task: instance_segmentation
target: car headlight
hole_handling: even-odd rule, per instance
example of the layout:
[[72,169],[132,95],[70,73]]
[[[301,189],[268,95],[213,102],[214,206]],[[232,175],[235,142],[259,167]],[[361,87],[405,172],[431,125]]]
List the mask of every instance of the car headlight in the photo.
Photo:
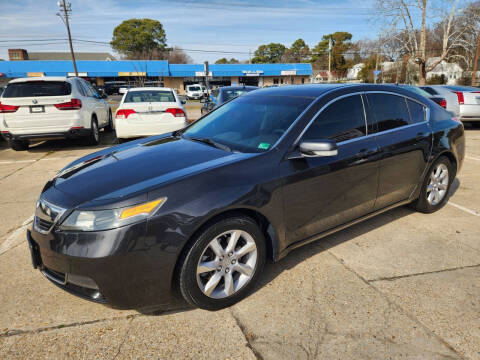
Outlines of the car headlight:
[[168,198],[161,198],[156,200],[134,206],[123,208],[105,210],[91,211],[84,211],[76,210],[72,213],[63,221],[59,227],[60,230],[65,230],[70,231],[74,230],[79,231],[98,231],[116,228],[137,222],[149,217],[165,203]]

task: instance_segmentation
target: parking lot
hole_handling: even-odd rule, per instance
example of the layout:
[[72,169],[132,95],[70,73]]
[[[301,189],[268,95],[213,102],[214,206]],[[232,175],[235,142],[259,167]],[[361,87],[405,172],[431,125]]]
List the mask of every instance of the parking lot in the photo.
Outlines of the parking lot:
[[430,215],[417,213],[406,207],[395,209],[294,251],[277,264],[268,264],[254,293],[234,307],[217,312],[209,312],[180,306],[175,310],[150,314],[115,310],[77,298],[55,287],[38,272],[32,269],[25,231],[31,225],[34,206],[44,183],[60,169],[76,158],[117,143],[113,134],[101,134],[101,145],[95,148],[70,141],[44,142],[31,147],[28,151],[16,152],[7,148],[5,142],[0,141],[0,186],[2,190],[0,207],[0,359],[33,357],[42,358],[133,358],[304,359],[357,359],[361,358],[384,359],[480,359],[480,196],[478,180],[480,176],[480,130],[466,129],[467,149],[463,167],[452,187],[448,205],[438,212]]

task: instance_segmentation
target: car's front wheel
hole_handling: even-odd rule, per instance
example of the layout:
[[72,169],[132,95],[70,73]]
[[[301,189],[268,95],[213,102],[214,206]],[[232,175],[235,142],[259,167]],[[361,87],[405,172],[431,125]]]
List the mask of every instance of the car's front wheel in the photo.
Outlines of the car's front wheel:
[[264,235],[255,221],[248,217],[239,215],[221,220],[205,228],[196,238],[184,257],[179,274],[179,286],[182,294],[186,301],[195,306],[209,310],[216,310],[230,306],[244,298],[253,287],[264,266],[266,252]]
[[421,212],[427,213],[431,213],[438,210],[446,203],[450,187],[455,175],[454,169],[450,161],[447,157],[442,156],[436,160],[429,170],[423,183],[419,198],[412,204],[415,209]]
[[105,126],[105,131],[108,132],[112,132],[114,129],[112,114],[110,110],[108,113],[108,123],[106,127]]

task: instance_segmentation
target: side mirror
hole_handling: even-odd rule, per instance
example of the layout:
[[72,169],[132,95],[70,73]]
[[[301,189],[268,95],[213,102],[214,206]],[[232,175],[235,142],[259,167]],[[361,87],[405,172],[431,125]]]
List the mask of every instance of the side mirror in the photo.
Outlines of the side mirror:
[[299,146],[300,153],[305,157],[317,157],[338,156],[338,149],[337,145],[334,141],[330,140],[318,140],[320,141],[315,141],[301,142]]
[[181,100],[181,102],[184,106],[187,102],[186,100]]
[[200,98],[200,103],[205,103],[206,101],[206,99],[204,98]]

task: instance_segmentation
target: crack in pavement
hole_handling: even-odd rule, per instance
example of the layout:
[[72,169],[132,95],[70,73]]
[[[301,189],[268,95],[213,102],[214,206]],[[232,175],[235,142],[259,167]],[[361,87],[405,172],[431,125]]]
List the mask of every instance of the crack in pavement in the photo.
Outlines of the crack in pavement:
[[420,321],[418,318],[400,305],[393,301],[383,292],[372,283],[367,280],[361,275],[352,268],[345,264],[344,260],[338,257],[329,250],[326,251],[332,255],[335,259],[349,271],[359,278],[363,282],[374,290],[382,296],[388,304],[398,311],[406,316],[415,323],[419,326],[427,333],[431,336],[436,339],[461,359],[465,359],[453,346]]
[[122,340],[118,347],[117,352],[113,358],[111,359],[115,360],[118,357],[121,352],[121,350],[128,337],[129,332],[130,332],[133,320],[133,317],[131,317],[129,323],[128,327]]
[[29,330],[21,330],[17,329],[9,330],[3,333],[0,333],[0,338],[2,338],[20,335],[31,334],[36,334],[48,331],[74,327],[93,324],[109,321],[114,321],[128,319],[132,319],[144,316],[147,316],[143,314],[128,314],[130,315],[108,318],[98,319],[72,323],[68,324],[62,324],[41,328]]
[[480,267],[480,263],[475,265],[469,265],[452,268],[443,269],[441,270],[429,271],[418,273],[408,274],[389,277],[382,277],[370,280],[367,280],[368,283],[371,283],[379,281],[394,281],[400,279],[419,276],[447,272],[465,269],[469,269],[473,268]]
[[39,158],[34,160],[35,161],[30,162],[25,166],[17,169],[12,172],[11,173],[0,178],[0,182],[1,181],[24,169],[36,163],[41,160],[47,156],[48,156],[48,153],[45,154]]
[[247,332],[245,327],[242,323],[240,319],[235,313],[233,307],[229,307],[229,311],[231,315],[234,319],[236,323],[243,335],[247,343],[247,347],[251,350],[254,356],[259,360],[263,360],[263,357],[259,351],[255,348],[250,340],[250,338],[248,332]]

